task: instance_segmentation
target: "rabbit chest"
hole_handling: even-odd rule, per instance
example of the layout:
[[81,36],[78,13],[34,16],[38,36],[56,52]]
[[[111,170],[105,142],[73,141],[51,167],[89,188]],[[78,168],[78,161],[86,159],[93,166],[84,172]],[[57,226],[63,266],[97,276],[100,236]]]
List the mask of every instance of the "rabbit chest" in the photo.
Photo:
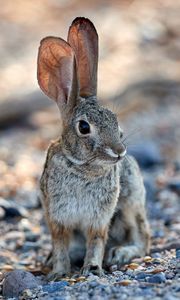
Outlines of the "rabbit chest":
[[55,155],[49,163],[48,170],[47,184],[48,212],[49,217],[57,223],[82,229],[90,226],[95,227],[100,227],[109,223],[117,203],[119,192],[119,175],[118,166],[113,166],[108,170],[107,170],[103,176],[87,176],[82,172],[76,170],[72,164],[68,164],[67,160],[63,157],[58,157],[58,161]]

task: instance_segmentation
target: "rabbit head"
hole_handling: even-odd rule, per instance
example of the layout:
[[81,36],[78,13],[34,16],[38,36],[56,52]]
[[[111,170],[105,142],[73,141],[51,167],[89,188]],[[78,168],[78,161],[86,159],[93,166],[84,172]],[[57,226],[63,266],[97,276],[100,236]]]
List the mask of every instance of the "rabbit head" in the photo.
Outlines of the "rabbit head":
[[98,36],[95,28],[90,20],[81,17],[74,20],[69,30],[67,42],[60,38],[52,37],[47,37],[41,41],[38,58],[38,81],[41,88],[46,95],[55,100],[60,110],[63,122],[62,139],[62,150],[69,160],[76,164],[82,165],[85,164],[110,164],[115,163],[125,155],[126,149],[121,139],[122,135],[122,131],[118,125],[117,117],[111,111],[100,106],[97,101],[97,76],[98,54]]

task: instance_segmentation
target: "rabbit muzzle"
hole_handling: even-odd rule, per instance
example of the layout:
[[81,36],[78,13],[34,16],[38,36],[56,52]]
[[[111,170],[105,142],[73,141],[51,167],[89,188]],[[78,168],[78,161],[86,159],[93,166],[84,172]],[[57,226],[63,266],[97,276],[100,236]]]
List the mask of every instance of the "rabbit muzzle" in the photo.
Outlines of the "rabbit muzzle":
[[106,148],[105,151],[107,155],[111,158],[115,160],[115,162],[116,162],[122,159],[126,154],[127,153],[126,146],[121,143],[116,145],[111,148]]

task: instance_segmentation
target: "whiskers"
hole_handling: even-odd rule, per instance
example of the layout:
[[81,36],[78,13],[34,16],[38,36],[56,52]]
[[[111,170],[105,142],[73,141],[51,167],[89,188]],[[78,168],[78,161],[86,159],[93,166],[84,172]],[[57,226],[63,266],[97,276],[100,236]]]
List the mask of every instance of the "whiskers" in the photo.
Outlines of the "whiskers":
[[[102,151],[101,150],[98,154],[98,149],[95,150],[97,150],[96,153],[92,153],[88,159],[80,166],[81,168],[81,172],[84,173],[86,172],[86,168],[89,169],[89,167],[93,165],[97,167],[100,166],[111,164],[114,164],[121,160],[114,161],[112,160],[108,160],[106,156],[105,158]],[[132,143],[132,137],[134,138],[138,133],[142,131],[142,128],[134,128],[133,130],[123,137],[121,142],[122,142],[126,149],[127,147],[130,148],[135,147],[137,144],[137,142],[133,144]],[[130,158],[126,155],[122,158],[125,159],[130,165]]]
[[94,161],[95,161],[97,157],[98,156],[94,154],[94,155],[91,156],[90,159],[88,159],[85,163],[85,165],[89,165]]
[[128,156],[126,156],[123,158],[127,160],[126,161],[130,164],[131,164],[130,160]]
[[136,146],[131,139],[133,137],[134,139],[134,135],[135,136],[140,132],[142,131],[142,128],[134,128],[131,132],[124,137],[122,141],[123,145],[124,145],[129,148],[130,145],[130,147],[132,146]]

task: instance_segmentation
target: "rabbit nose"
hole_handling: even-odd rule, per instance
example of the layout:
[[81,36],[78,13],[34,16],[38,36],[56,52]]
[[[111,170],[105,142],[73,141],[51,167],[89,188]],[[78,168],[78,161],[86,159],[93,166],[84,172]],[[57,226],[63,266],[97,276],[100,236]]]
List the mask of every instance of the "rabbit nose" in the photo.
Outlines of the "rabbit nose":
[[126,149],[125,145],[121,144],[116,144],[118,145],[112,145],[114,146],[110,148],[106,148],[105,151],[109,156],[114,158],[119,159],[123,158],[126,154]]
[[125,156],[127,151],[126,148],[126,146],[121,143],[119,144],[117,144],[114,148],[113,146],[114,153],[116,153],[117,154],[119,158],[121,158]]

